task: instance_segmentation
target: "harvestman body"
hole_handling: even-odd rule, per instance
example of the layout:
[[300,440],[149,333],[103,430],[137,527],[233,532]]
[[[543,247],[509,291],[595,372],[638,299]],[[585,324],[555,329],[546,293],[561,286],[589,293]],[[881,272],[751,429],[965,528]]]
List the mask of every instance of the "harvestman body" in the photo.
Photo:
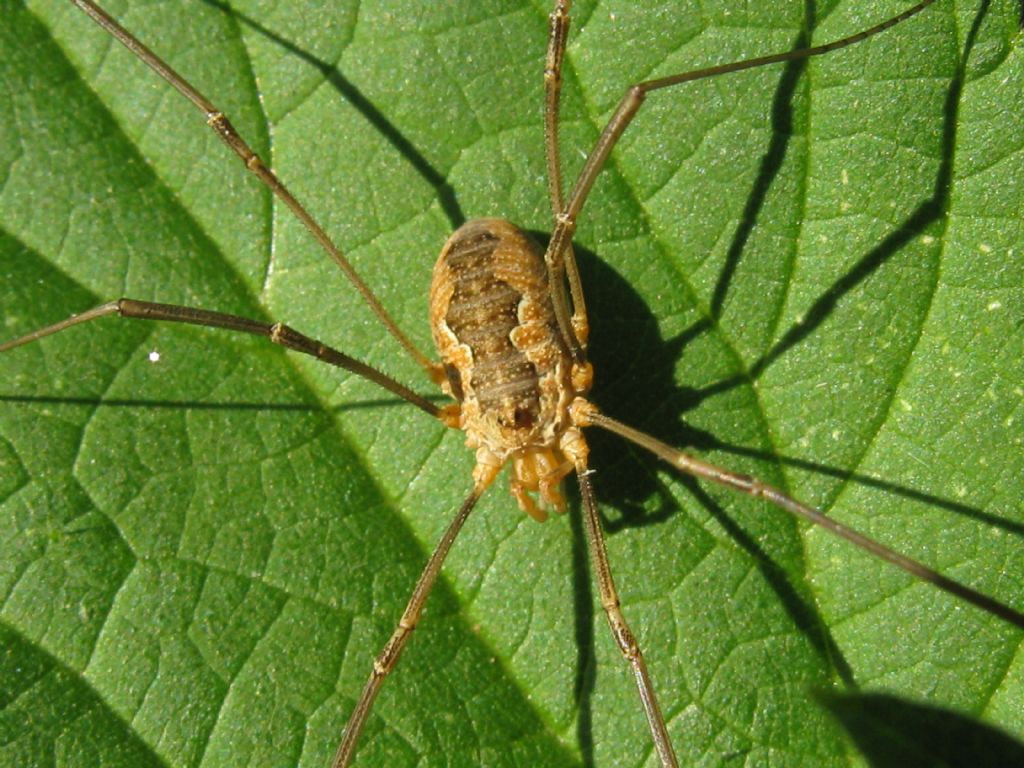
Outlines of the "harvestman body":
[[393,669],[418,620],[444,559],[476,502],[506,464],[511,464],[511,490],[521,509],[538,520],[566,507],[559,483],[572,472],[579,478],[586,533],[602,603],[618,648],[632,669],[657,753],[666,767],[678,763],[641,651],[622,614],[605,549],[589,467],[584,428],[596,426],[618,434],[657,455],[681,471],[759,497],[827,529],[895,565],[1019,627],[1024,627],[1023,614],[886,548],[755,479],[702,462],[600,413],[587,398],[593,374],[585,353],[589,324],[570,242],[578,214],[609,153],[650,92],[708,76],[825,53],[875,35],[923,10],[933,0],[928,0],[862,33],[822,46],[646,82],[630,87],[592,152],[567,199],[563,194],[557,138],[561,71],[569,23],[569,2],[558,2],[552,15],[546,74],[546,120],[549,193],[556,228],[545,251],[503,218],[469,220],[450,237],[436,262],[430,294],[431,327],[441,362],[432,362],[415,349],[324,232],[234,130],[226,116],[90,0],[73,0],[82,10],[134,52],[204,112],[211,127],[254,173],[288,206],[340,266],[392,334],[456,403],[441,408],[385,375],[282,324],[268,324],[211,311],[125,299],[111,302],[0,346],[1,352],[104,315],[190,323],[256,334],[372,380],[466,435],[467,444],[477,451],[472,490],[428,562],[394,634],[378,657],[348,725],[334,762],[336,768],[351,763],[360,734],[384,678]]

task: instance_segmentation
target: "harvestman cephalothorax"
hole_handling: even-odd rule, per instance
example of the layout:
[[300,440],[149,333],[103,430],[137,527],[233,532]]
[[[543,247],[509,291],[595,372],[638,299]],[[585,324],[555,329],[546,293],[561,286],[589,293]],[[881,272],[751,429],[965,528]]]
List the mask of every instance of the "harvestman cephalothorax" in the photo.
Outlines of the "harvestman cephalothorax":
[[[674,694],[676,691],[676,685],[670,686],[670,690],[674,691],[667,696],[665,690],[665,686],[660,681],[660,674],[655,666],[654,672],[657,683],[655,688],[663,692],[661,693],[664,702],[668,698],[668,706],[670,714],[670,724],[669,731],[673,733],[678,744],[681,742],[687,745],[682,745],[681,749],[689,750],[689,746],[686,742],[688,730],[679,725],[674,724],[685,718],[674,718],[673,715],[679,715],[679,710],[675,709],[680,706],[675,702],[676,697]],[[196,536],[196,530],[191,529],[191,525],[185,522],[182,527],[175,531],[170,531],[174,534],[178,535],[187,540],[189,536]],[[270,548],[271,554],[263,559],[263,565],[272,573],[275,567],[281,567],[281,562],[274,560],[273,547]],[[1001,608],[1000,606],[989,606],[995,610],[1000,610],[1004,611],[1004,616],[1008,621],[1020,624],[1020,615]],[[664,760],[667,762],[671,762],[671,756],[669,755],[670,749],[668,745],[668,737],[666,736],[660,738],[660,744],[662,744],[662,751]],[[132,528],[137,523],[131,519],[131,513],[128,512],[116,522],[120,525],[123,525],[128,528]],[[695,690],[693,685],[687,686],[685,682],[679,681],[679,685],[690,688],[688,692],[690,698],[699,698],[698,693],[706,693],[706,690]],[[219,567],[221,569],[231,570],[231,566],[220,563],[214,561],[213,557],[207,553],[207,555],[210,559],[206,561],[207,565]],[[112,613],[115,617],[115,621],[110,622],[113,626],[117,624],[117,612],[124,607],[114,602],[107,605],[112,609]],[[202,557],[197,557],[197,552],[195,551],[189,554],[185,553],[182,557],[183,562],[189,562],[195,560],[202,560]],[[653,729],[655,733],[655,738],[657,738],[657,734],[659,730],[659,720],[655,715],[651,719]],[[420,403],[424,410],[431,411],[436,409],[430,401],[423,401]],[[322,500],[322,502],[325,507],[332,507],[332,500],[329,496]],[[129,545],[134,545],[138,543],[131,540],[131,531],[129,530],[125,535]],[[375,748],[375,744],[369,743],[365,746],[369,751],[373,751]],[[316,597],[316,591],[312,588],[306,597]],[[159,552],[158,550],[155,560],[159,560],[160,555],[166,556],[168,552]],[[293,567],[298,571],[302,571],[302,566],[297,563],[293,563]],[[351,630],[353,636],[357,634],[355,630],[355,623],[353,622],[352,628],[345,628]],[[101,212],[102,210],[102,205],[94,200],[92,201]],[[646,641],[645,646],[649,652],[653,653],[650,647],[651,643]],[[233,568],[238,568],[240,573],[242,571],[238,562],[233,564]],[[90,470],[85,469],[80,470],[88,477]],[[231,665],[225,660],[224,664],[226,669],[230,669]],[[128,510],[131,506],[130,503],[126,503],[123,508]],[[188,188],[187,180],[182,184],[182,188]],[[726,714],[724,710],[717,714],[722,717]],[[302,590],[298,590],[294,593],[297,595],[302,595]],[[197,295],[202,295],[203,291],[198,289],[197,290]],[[161,299],[167,297],[159,296],[154,296],[155,299]],[[598,371],[598,381],[600,381],[601,373],[602,372]],[[710,608],[714,610],[717,606],[713,603]],[[110,698],[117,699],[117,695],[110,695]],[[125,696],[130,699],[130,695],[125,691]],[[613,750],[609,750],[609,754],[613,754],[616,752]],[[714,712],[716,708],[712,707],[709,711]],[[715,504],[709,498],[708,503],[711,504]],[[191,546],[195,546],[195,541],[191,542]],[[671,673],[667,672],[665,676],[669,677]],[[201,603],[202,601],[202,597],[196,602]],[[188,301],[189,304],[200,303]],[[156,549],[160,550],[160,545],[158,544]],[[106,639],[100,636],[99,640],[104,640]],[[685,619],[680,623],[685,625]],[[268,512],[267,515],[272,517],[271,513]],[[216,664],[212,664],[211,667],[216,667]],[[216,742],[216,738],[212,739],[215,744]],[[130,281],[126,281],[126,284],[130,284]],[[80,331],[79,330],[78,334],[85,333]],[[231,443],[230,438],[226,442]],[[245,556],[241,558],[245,561]],[[100,647],[103,642],[99,642]],[[584,376],[581,372],[580,377]],[[567,344],[566,346],[571,346],[571,344]],[[197,644],[201,646],[202,642]],[[280,520],[275,522],[281,523]],[[356,666],[355,662],[351,663]],[[88,485],[88,481],[84,484]],[[272,489],[270,493],[272,497]],[[238,668],[234,671],[238,672]],[[122,706],[124,706],[124,702],[122,702]],[[600,738],[600,734],[598,734],[598,738]],[[184,304],[184,299],[181,300]],[[229,539],[229,534],[226,535]],[[269,582],[272,583],[272,578]],[[143,552],[142,555],[147,554]],[[419,169],[422,173],[422,169]],[[660,67],[658,71],[660,72]],[[244,553],[244,548],[242,550]]]

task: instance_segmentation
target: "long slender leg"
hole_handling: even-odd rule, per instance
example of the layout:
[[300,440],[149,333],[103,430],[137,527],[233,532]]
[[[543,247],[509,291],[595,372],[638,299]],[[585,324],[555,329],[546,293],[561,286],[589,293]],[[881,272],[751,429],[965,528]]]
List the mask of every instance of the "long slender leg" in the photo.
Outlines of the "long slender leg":
[[1024,613],[1001,603],[912,559],[892,550],[833,519],[816,509],[794,499],[780,490],[748,475],[737,473],[701,460],[598,412],[594,406],[588,403],[585,408],[575,407],[574,418],[578,426],[593,425],[614,433],[647,450],[684,473],[732,488],[750,496],[763,499],[795,516],[805,519],[846,540],[884,561],[1015,626],[1024,629]]
[[576,470],[581,492],[587,541],[595,571],[594,575],[599,591],[601,602],[613,636],[620,651],[632,669],[655,746],[663,766],[673,768],[678,764],[641,650],[620,609],[620,602],[611,571],[601,527],[596,499],[585,458],[576,460]]
[[610,153],[641,107],[648,93],[697,80],[758,67],[821,55],[849,46],[883,32],[919,13],[935,1],[923,0],[911,8],[872,27],[850,36],[821,45],[702,69],[639,83],[628,87],[617,108],[599,137],[575,183],[566,206],[556,217],[556,224],[545,254],[546,262],[556,265],[555,271],[560,271],[558,265],[571,242],[578,216],[592,188]]
[[265,337],[274,343],[311,356],[331,365],[345,369],[379,385],[431,415],[446,421],[440,408],[397,381],[366,364],[300,333],[281,323],[270,324],[233,315],[201,309],[122,298],[94,308],[0,345],[0,353],[87,322],[110,315],[128,318],[175,322],[237,331]]
[[418,622],[425,603],[454,541],[479,498],[497,472],[497,467],[484,479],[477,482],[439,542],[418,579],[408,603],[391,637],[374,661],[373,668],[347,724],[342,741],[339,746],[332,763],[332,768],[343,768],[350,764],[360,735],[373,704],[386,677],[395,667],[403,650]]
[[207,123],[217,135],[239,158],[250,172],[271,190],[292,212],[336,263],[389,332],[426,371],[434,379],[434,366],[399,328],[376,296],[335,244],[302,205],[239,135],[225,114],[177,72],[91,0],[71,0],[74,4],[172,86],[205,115]]
[[558,0],[549,18],[549,35],[544,76],[545,92],[544,116],[545,122],[545,144],[549,198],[553,214],[560,213],[564,204],[564,191],[561,170],[559,136],[560,98],[561,93],[563,60],[566,48],[569,29],[571,4],[570,0]]
[[[564,205],[564,194],[561,170],[559,135],[560,101],[563,63],[570,23],[571,0],[559,0],[549,17],[550,27],[544,79],[545,83],[545,142],[549,196],[553,217],[562,212]],[[582,286],[573,249],[569,243],[564,254],[564,267],[572,301],[572,315],[568,322],[572,329],[564,327],[568,316],[565,305],[564,294],[556,294],[556,316],[575,360],[581,364],[585,359],[584,352],[589,334],[589,325]],[[550,275],[552,285],[563,285],[556,264]]]

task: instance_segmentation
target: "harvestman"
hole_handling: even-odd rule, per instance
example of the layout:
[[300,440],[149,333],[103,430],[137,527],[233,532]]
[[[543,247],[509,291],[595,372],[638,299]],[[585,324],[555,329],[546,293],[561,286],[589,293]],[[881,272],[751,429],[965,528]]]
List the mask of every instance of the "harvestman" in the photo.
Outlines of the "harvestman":
[[602,604],[618,648],[632,669],[656,750],[664,766],[678,764],[643,656],[621,612],[604,544],[582,429],[597,426],[631,441],[684,472],[767,501],[824,528],[888,562],[1023,629],[1024,614],[898,554],[755,479],[705,463],[600,413],[586,398],[593,375],[586,353],[589,324],[571,242],[577,216],[611,151],[649,93],[697,79],[826,53],[871,37],[920,12],[935,0],[925,0],[895,17],[855,35],[828,44],[654,80],[629,87],[567,197],[564,192],[558,148],[558,124],[562,63],[568,31],[570,2],[559,2],[552,13],[545,79],[545,124],[549,195],[555,226],[546,250],[540,250],[514,226],[496,218],[468,221],[450,238],[436,264],[431,292],[431,321],[442,362],[427,359],[404,334],[321,228],[236,132],[224,114],[90,0],[72,0],[84,12],[137,55],[203,112],[209,125],[239,158],[298,218],[343,271],[387,329],[438,386],[458,402],[441,408],[392,378],[281,323],[269,324],[206,310],[121,298],[1,345],[1,352],[106,315],[187,323],[254,334],[369,379],[448,425],[466,431],[468,445],[477,449],[473,487],[428,562],[392,637],[378,657],[344,734],[333,765],[348,765],[381,684],[396,664],[451,547],[477,501],[507,462],[512,464],[511,490],[521,509],[540,521],[546,518],[546,509],[565,510],[559,483],[571,472],[578,477],[588,545]]

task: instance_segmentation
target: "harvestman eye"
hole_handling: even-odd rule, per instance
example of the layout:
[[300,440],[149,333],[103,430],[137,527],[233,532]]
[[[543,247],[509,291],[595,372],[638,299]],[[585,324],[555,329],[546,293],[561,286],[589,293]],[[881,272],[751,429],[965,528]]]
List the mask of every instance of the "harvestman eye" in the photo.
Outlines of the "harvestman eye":
[[[672,727],[675,694],[659,685],[658,669],[648,669],[643,652],[621,606],[604,538],[587,439],[589,429],[609,432],[649,452],[682,474],[756,498],[804,519],[895,567],[1023,630],[1024,613],[890,549],[758,479],[707,462],[602,413],[589,397],[592,384],[599,388],[603,371],[593,369],[588,357],[590,322],[571,238],[614,147],[647,100],[672,98],[689,81],[830,53],[875,36],[920,13],[935,0],[927,0],[856,34],[817,46],[622,86],[624,95],[575,179],[563,180],[559,135],[563,63],[569,33],[570,1],[553,4],[544,77],[545,146],[552,233],[545,248],[505,218],[481,217],[464,221],[441,248],[430,285],[430,322],[437,356],[424,354],[401,328],[322,227],[240,135],[219,108],[91,0],[71,1],[161,76],[201,112],[210,128],[300,222],[342,271],[387,332],[423,372],[432,389],[422,391],[283,323],[250,319],[207,309],[126,297],[113,300],[0,345],[0,353],[106,316],[190,324],[254,335],[368,379],[448,427],[462,431],[476,460],[465,498],[427,563],[390,639],[372,660],[367,649],[367,680],[353,708],[332,765],[341,768],[358,756],[360,737],[381,688],[398,663],[450,551],[480,498],[507,466],[510,493],[521,511],[540,522],[567,509],[562,480],[575,475],[587,547],[597,590],[615,645],[635,683],[655,754],[664,766],[678,765],[675,747],[687,735]],[[448,398],[438,406],[438,391]]]

